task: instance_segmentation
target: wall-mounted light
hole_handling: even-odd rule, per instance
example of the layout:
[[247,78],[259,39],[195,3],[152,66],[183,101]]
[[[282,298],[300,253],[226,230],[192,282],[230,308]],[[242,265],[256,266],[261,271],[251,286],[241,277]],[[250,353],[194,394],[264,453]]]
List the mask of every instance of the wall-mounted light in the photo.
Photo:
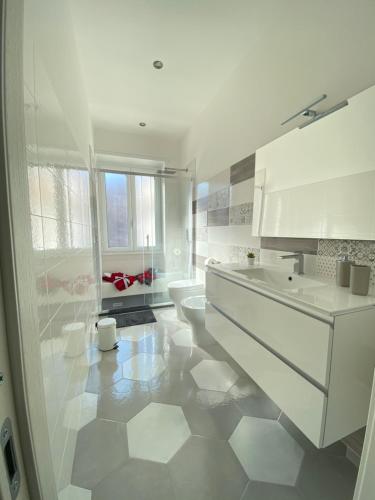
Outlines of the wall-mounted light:
[[311,108],[322,101],[327,98],[327,94],[323,94],[315,100],[310,104],[281,123],[282,126],[294,119],[301,116],[312,118],[298,127],[301,129],[309,125],[348,105],[348,101],[345,100],[333,106],[327,110],[322,112],[318,112],[312,109]]

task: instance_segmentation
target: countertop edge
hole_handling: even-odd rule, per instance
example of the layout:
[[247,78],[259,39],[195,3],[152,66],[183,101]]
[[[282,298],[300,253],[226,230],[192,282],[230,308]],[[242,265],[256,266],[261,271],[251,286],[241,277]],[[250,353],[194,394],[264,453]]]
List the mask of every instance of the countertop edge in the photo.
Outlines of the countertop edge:
[[[230,269],[223,269],[222,264],[206,264],[206,269],[228,278],[233,282],[248,289],[281,303],[299,311],[331,324],[334,323],[334,317],[370,309],[375,309],[375,296],[374,299],[374,304],[369,304],[361,306],[349,308],[344,310],[340,309],[331,311],[326,310],[317,306],[311,305],[301,300],[296,299],[281,292],[273,291],[265,287],[258,286],[245,278],[243,279]],[[261,265],[256,267],[262,267]]]

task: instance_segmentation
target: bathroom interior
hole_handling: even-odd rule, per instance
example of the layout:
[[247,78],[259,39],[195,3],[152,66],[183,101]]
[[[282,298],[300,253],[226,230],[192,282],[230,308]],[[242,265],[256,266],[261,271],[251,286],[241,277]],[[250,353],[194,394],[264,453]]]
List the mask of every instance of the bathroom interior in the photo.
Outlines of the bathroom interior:
[[[371,0],[208,0],[179,2],[167,0],[3,0],[2,6],[3,92],[4,161],[1,167],[0,328],[6,348],[0,356],[0,498],[30,500],[375,500],[375,492],[375,198],[375,3]],[[8,387],[13,403],[7,414],[1,392]]]

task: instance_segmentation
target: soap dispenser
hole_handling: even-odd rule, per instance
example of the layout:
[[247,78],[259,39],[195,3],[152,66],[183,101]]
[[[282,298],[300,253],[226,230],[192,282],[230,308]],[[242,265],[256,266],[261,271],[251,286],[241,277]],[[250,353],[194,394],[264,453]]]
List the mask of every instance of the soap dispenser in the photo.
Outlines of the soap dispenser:
[[339,257],[336,261],[336,282],[337,286],[344,287],[350,287],[350,275],[351,265],[356,263],[349,259],[348,255],[344,255]]

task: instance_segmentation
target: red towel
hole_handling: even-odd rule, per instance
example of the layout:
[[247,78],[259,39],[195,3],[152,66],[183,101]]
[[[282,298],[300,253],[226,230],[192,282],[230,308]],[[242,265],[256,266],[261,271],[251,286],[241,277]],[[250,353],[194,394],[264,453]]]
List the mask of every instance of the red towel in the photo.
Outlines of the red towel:
[[156,277],[152,268],[150,268],[141,273],[135,276],[126,274],[121,272],[109,273],[104,273],[102,277],[102,281],[113,283],[117,290],[122,291],[128,288],[133,285],[136,280],[141,284],[151,286],[152,282]]
[[113,283],[117,290],[122,291],[125,289],[129,288],[133,284],[135,280],[135,276],[129,275],[121,272],[117,272],[115,273],[105,273],[102,278],[103,280],[104,281]]

